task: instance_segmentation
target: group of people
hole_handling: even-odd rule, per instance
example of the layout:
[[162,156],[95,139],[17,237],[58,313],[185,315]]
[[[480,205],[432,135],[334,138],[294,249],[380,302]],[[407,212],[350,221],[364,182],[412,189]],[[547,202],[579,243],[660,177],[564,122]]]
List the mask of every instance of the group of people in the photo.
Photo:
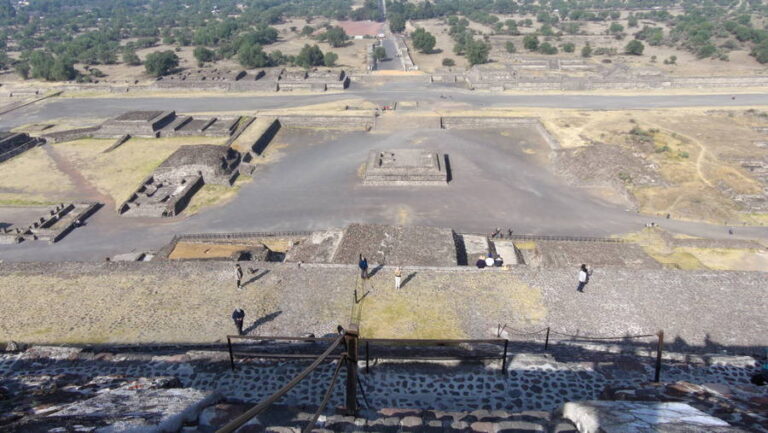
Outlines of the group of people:
[[483,256],[479,257],[475,264],[478,269],[481,269],[495,267],[499,267],[503,266],[504,262],[502,257],[497,254],[488,253],[487,257]]

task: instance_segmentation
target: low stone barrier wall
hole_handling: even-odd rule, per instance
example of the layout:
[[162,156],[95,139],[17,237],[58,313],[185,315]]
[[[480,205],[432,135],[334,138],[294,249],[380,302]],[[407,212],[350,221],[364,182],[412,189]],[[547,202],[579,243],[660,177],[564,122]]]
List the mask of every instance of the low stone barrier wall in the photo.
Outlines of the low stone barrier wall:
[[539,119],[530,117],[483,117],[461,116],[446,116],[440,118],[440,124],[442,129],[457,129],[455,128],[476,129],[514,126],[525,125],[533,125],[540,124]]
[[100,126],[93,127],[89,127],[69,130],[44,134],[43,137],[48,141],[54,143],[64,142],[69,141],[81,139],[91,137],[94,133],[100,129]]
[[369,130],[375,125],[375,117],[372,115],[364,116],[360,115],[350,116],[332,116],[292,115],[279,115],[278,119],[282,127],[297,128],[305,127],[311,128],[354,129],[365,130]]

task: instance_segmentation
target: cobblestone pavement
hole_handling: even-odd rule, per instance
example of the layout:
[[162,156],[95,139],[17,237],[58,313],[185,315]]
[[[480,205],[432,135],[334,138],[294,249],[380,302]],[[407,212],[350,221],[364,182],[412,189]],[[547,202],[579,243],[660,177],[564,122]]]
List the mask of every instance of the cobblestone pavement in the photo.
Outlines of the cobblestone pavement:
[[[445,363],[441,364],[379,363],[368,372],[361,368],[360,375],[365,395],[361,402],[375,408],[389,407],[471,411],[477,408],[515,410],[551,410],[568,401],[596,399],[606,386],[617,387],[635,385],[650,381],[653,373],[652,359],[622,358],[599,362],[560,362],[546,355],[516,354],[507,367],[508,374],[503,376],[498,362],[482,365],[475,363]],[[230,401],[257,402],[274,392],[307,366],[308,362],[240,362],[236,371],[230,371],[226,351],[217,355],[190,352],[171,356],[131,355],[115,353],[76,354],[57,359],[48,357],[0,354],[0,377],[7,381],[40,386],[40,376],[61,377],[61,375],[114,378],[175,376],[180,380],[183,386],[201,390],[217,390]],[[754,360],[745,363],[743,358],[734,358],[734,363],[724,359],[704,365],[685,364],[668,362],[664,367],[662,379],[667,382],[682,380],[697,383],[723,383],[731,386],[748,385],[749,376],[755,369]],[[316,405],[320,401],[335,367],[333,363],[323,365],[288,394],[280,403],[288,405]],[[342,372],[331,406],[342,405],[344,376]]]
[[[473,268],[426,269],[404,267],[403,289],[395,291],[392,268],[372,265],[374,275],[358,294],[362,300],[357,306],[362,336],[397,338],[495,338],[499,324],[507,324],[506,335],[512,339],[541,341],[542,333],[532,336],[517,333],[551,326],[553,332],[607,337],[654,333],[664,328],[666,342],[684,351],[721,351],[756,353],[755,348],[768,345],[768,323],[764,319],[764,306],[755,300],[764,299],[765,273],[749,272],[595,269],[584,293],[576,293],[577,269],[547,269],[477,270]],[[253,335],[325,335],[350,322],[358,273],[354,266],[243,263],[245,288],[237,291],[231,262],[199,262],[0,264],[0,341],[14,340],[30,343],[152,343],[220,342],[235,330],[229,314],[238,306],[246,310],[245,329]],[[640,339],[641,343],[651,347],[655,339]]]

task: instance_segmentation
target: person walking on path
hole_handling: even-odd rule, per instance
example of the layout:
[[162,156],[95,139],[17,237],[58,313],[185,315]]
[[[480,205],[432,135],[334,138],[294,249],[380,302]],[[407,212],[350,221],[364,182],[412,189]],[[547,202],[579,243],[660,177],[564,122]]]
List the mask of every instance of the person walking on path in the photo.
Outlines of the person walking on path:
[[400,289],[401,287],[402,270],[399,266],[395,269],[394,273],[395,279],[395,289]]
[[243,335],[243,326],[245,314],[243,310],[238,308],[234,310],[232,314],[232,318],[234,322],[238,332],[238,335]]
[[237,289],[241,289],[241,281],[243,276],[243,272],[241,267],[239,264],[235,264],[235,268],[236,284]]
[[368,264],[367,259],[360,255],[360,259],[358,265],[361,271],[361,278],[364,280],[368,278]]
[[585,264],[582,264],[579,273],[578,280],[579,278],[579,283],[577,289],[578,292],[583,292],[584,287],[585,287],[588,282],[590,273],[587,268]]

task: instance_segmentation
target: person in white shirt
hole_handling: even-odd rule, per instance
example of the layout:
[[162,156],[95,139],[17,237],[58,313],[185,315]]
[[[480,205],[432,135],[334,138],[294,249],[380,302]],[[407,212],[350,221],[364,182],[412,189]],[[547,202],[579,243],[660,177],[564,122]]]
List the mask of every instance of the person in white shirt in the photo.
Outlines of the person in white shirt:
[[578,292],[583,292],[583,290],[587,283],[589,279],[589,273],[585,264],[582,264],[579,273],[578,280],[579,278],[579,283],[577,289]]

